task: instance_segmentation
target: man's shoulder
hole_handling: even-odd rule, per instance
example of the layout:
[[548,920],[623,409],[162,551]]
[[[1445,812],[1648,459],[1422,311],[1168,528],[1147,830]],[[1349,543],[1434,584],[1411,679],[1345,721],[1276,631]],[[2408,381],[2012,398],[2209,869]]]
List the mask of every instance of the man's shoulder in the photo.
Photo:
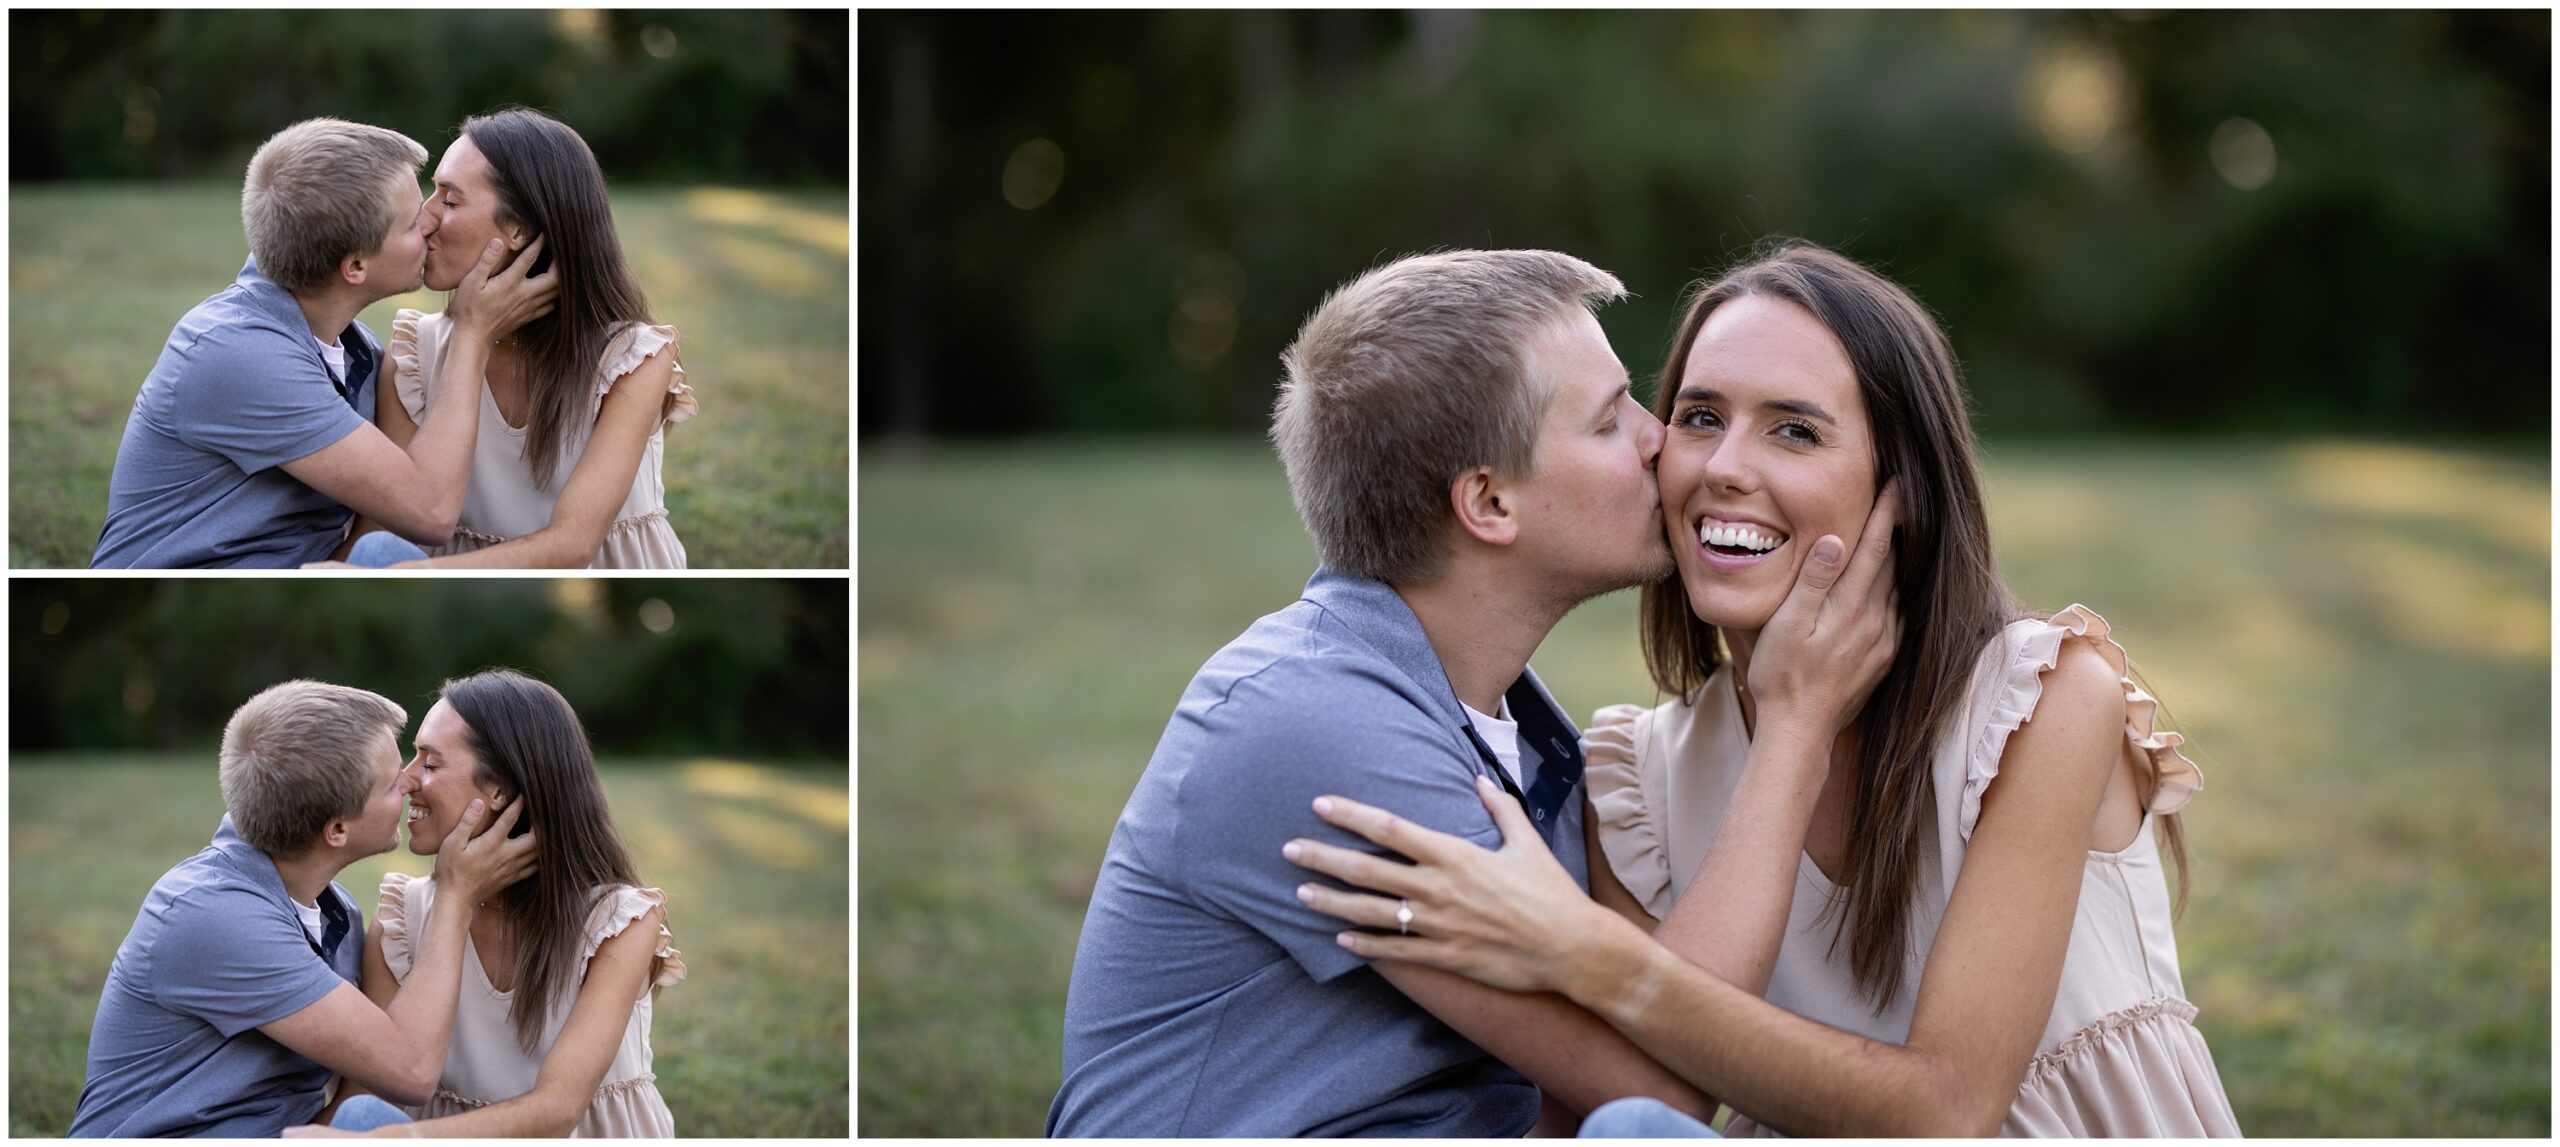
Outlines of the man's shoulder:
[[171,344],[189,349],[284,353],[296,349],[297,334],[307,339],[308,328],[296,332],[272,307],[237,282],[192,307],[172,329]]
[[1210,658],[1195,677],[1186,705],[1201,703],[1224,711],[1230,721],[1250,714],[1276,717],[1329,715],[1340,720],[1379,716],[1427,716],[1430,697],[1341,614],[1316,602],[1303,599],[1258,620]]
[[170,868],[152,888],[148,903],[162,926],[226,931],[256,927],[277,911],[273,898],[233,864],[231,858],[217,849],[207,849]]

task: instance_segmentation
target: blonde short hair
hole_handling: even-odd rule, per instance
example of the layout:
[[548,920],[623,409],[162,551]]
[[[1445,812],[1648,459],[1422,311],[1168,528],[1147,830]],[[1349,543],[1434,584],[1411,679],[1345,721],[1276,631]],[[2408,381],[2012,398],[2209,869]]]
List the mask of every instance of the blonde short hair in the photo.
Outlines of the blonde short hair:
[[226,724],[219,756],[220,788],[237,832],[251,845],[274,856],[298,856],[306,852],[330,821],[360,813],[374,792],[376,755],[385,734],[395,739],[408,720],[402,707],[373,692],[309,680],[294,680],[268,688],[244,703]]
[[376,250],[398,220],[396,207],[384,191],[398,178],[414,182],[429,152],[412,138],[387,129],[330,118],[317,118],[290,125],[260,146],[248,165],[240,204],[244,231],[260,272],[289,291],[311,291],[323,286],[346,256]]
[[1619,279],[1581,259],[1541,250],[1458,251],[1413,255],[1371,270],[1327,295],[1281,357],[1286,371],[1270,434],[1285,467],[1294,502],[1326,567],[1388,581],[1419,581],[1434,576],[1445,558],[1450,482],[1477,465],[1517,474],[1532,469],[1538,428],[1553,387],[1530,379],[1524,343],[1576,307],[1593,307],[1626,294]]

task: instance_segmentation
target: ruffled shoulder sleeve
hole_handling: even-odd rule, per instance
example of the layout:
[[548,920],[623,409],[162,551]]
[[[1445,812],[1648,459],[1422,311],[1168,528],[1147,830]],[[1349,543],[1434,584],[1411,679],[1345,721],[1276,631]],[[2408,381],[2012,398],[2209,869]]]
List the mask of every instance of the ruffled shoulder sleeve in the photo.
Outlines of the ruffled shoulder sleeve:
[[1597,709],[1585,734],[1586,783],[1603,855],[1622,886],[1657,919],[1667,915],[1672,901],[1670,863],[1647,798],[1641,746],[1649,742],[1645,732],[1657,712],[1627,703]]
[[[605,941],[619,935],[652,908],[664,910],[667,898],[661,889],[620,886],[604,895],[591,912],[580,956],[581,961],[591,958]],[[642,991],[673,986],[685,979],[687,972],[679,951],[672,947],[672,932],[666,923],[661,922],[655,953],[663,960],[659,973]]]
[[411,919],[428,911],[434,895],[432,878],[416,878],[404,873],[392,872],[385,875],[379,887],[375,920],[383,931],[383,955],[396,980],[404,982],[415,961],[410,926]]
[[395,386],[397,397],[414,422],[421,419],[426,408],[429,379],[422,363],[420,325],[428,316],[415,309],[402,308],[395,312],[388,354],[395,366]]
[[596,394],[597,403],[625,376],[638,369],[645,360],[663,350],[671,352],[673,372],[670,378],[663,416],[664,422],[670,425],[688,420],[696,413],[697,405],[680,359],[680,333],[672,325],[632,322],[626,324],[609,340],[599,373]]
[[2129,751],[2144,755],[2159,778],[2147,811],[2163,815],[2179,811],[2203,788],[2200,770],[2181,752],[2182,734],[2155,730],[2158,702],[2132,679],[2127,651],[2110,637],[2110,624],[2089,608],[2075,603],[2044,621],[2028,620],[2014,623],[2004,642],[2005,661],[1995,668],[1989,686],[1989,718],[1976,731],[1967,755],[1957,821],[1961,836],[1968,841],[1979,817],[1983,792],[1998,773],[2007,740],[2031,715],[2041,695],[2043,674],[2056,666],[2065,640],[2084,640],[2093,645],[2118,676],[2126,701],[2125,734]]

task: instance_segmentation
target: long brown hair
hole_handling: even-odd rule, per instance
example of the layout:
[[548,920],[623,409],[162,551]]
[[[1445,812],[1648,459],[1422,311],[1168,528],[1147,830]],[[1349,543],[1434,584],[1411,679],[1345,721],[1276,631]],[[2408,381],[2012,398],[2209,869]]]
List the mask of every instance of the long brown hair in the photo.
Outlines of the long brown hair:
[[487,159],[500,224],[520,224],[545,239],[545,252],[560,282],[555,310],[520,327],[516,337],[525,359],[530,413],[525,439],[536,484],[549,484],[570,437],[593,414],[594,377],[616,323],[651,320],[647,300],[630,271],[620,244],[602,171],[581,136],[561,122],[532,109],[510,108],[465,120],[460,127]]
[[[627,850],[613,824],[583,727],[565,699],[549,685],[511,670],[492,670],[446,682],[441,697],[465,723],[467,742],[477,761],[476,781],[495,790],[500,803],[521,795],[525,806],[518,823],[534,832],[538,843],[536,874],[503,889],[496,898],[514,937],[515,992],[509,1014],[522,1050],[535,1052],[555,996],[574,989],[582,977],[582,942],[590,914],[603,894],[618,886],[640,884]],[[655,982],[659,959],[653,960],[651,983]]]
[[[1922,842],[1936,800],[1930,762],[1938,739],[1963,710],[1972,673],[1984,649],[2010,621],[2026,615],[2005,586],[1994,561],[1961,368],[1933,317],[1902,288],[1845,256],[1799,240],[1778,240],[1720,277],[1694,285],[1657,386],[1655,414],[1667,422],[1690,349],[1713,310],[1732,299],[1761,295],[1790,301],[1814,315],[1846,348],[1873,431],[1877,484],[1900,477],[1902,498],[1892,574],[1902,607],[1900,640],[1893,663],[1852,724],[1858,755],[1844,876],[1831,909],[1840,909],[1832,946],[1848,941],[1854,979],[1880,1012],[1903,988],[1911,947],[1910,909]],[[1643,652],[1656,685],[1691,702],[1724,658],[1719,632],[1694,616],[1677,572],[1642,587],[1639,608]],[[2182,830],[2175,814],[2160,817],[2160,830],[2179,871],[2180,903],[2188,880]]]

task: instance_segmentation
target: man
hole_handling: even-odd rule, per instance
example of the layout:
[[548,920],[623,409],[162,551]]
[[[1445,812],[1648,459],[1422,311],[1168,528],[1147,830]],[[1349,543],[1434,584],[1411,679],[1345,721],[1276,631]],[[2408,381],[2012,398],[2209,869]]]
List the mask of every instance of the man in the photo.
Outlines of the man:
[[1080,939],[1066,1006],[1062,1086],[1047,1116],[1051,1135],[1521,1135],[1539,1121],[1543,1087],[1561,1125],[1616,1095],[1649,1094],[1705,1118],[1706,1100],[1587,1011],[1556,996],[1507,993],[1413,964],[1370,965],[1335,942],[1339,924],[1300,905],[1283,843],[1299,836],[1358,843],[1315,818],[1309,802],[1323,792],[1370,794],[1422,824],[1495,848],[1502,838],[1472,785],[1484,776],[1520,801],[1558,861],[1586,882],[1579,735],[1526,663],[1552,626],[1582,600],[1667,575],[1671,568],[1652,469],[1665,430],[1636,400],[1590,308],[1625,293],[1616,278],[1575,258],[1542,251],[1456,251],[1407,258],[1369,272],[1324,299],[1283,358],[1288,372],[1271,433],[1322,563],[1298,603],[1263,618],[1209,660],[1192,681],[1114,831]]
[[71,1135],[270,1137],[317,1114],[332,1071],[382,1094],[424,1103],[443,1070],[473,905],[531,872],[536,838],[508,836],[520,809],[492,817],[476,801],[438,852],[435,879],[453,892],[439,898],[419,938],[417,969],[386,1014],[358,988],[365,925],[355,902],[333,879],[346,865],[394,847],[413,780],[404,773],[395,739],[407,721],[400,707],[373,693],[308,680],[271,687],[240,707],[225,728],[218,768],[227,812],[209,847],[168,871],[152,888],[116,956],[102,991]]
[[447,304],[455,328],[428,415],[405,451],[371,425],[383,346],[355,317],[369,303],[419,289],[438,216],[423,210],[417,174],[426,149],[398,132],[334,119],[313,119],[289,126],[259,148],[247,168],[241,211],[251,256],[232,286],[202,302],[177,323],[139,393],[120,445],[93,567],[292,567],[329,557],[341,543],[353,508],[412,541],[435,544],[450,538],[463,501],[490,343],[552,307],[557,277],[527,275],[538,241],[501,274],[504,246],[493,242]]

